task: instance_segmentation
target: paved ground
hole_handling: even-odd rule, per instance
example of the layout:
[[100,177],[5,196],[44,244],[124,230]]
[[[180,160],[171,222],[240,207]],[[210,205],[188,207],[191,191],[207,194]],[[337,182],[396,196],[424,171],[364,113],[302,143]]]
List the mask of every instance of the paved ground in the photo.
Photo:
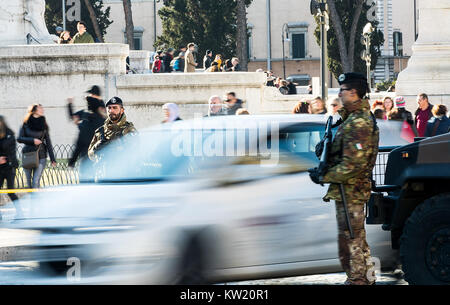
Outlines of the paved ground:
[[[73,284],[64,277],[59,278],[49,277],[41,273],[37,262],[19,262],[7,261],[15,251],[14,248],[1,248],[2,244],[10,244],[19,245],[22,243],[26,243],[28,239],[33,238],[33,236],[26,232],[15,231],[13,235],[9,234],[9,230],[0,228],[0,284],[21,285]],[[226,285],[342,285],[346,278],[344,273],[327,274],[270,279],[222,283]],[[393,273],[382,273],[377,275],[377,284],[382,285],[408,285],[400,276]],[[0,210],[3,218],[2,223],[13,221],[15,210],[11,204],[0,206]]]
[[[37,262],[4,262],[0,264],[0,283],[7,285],[32,285],[73,284],[65,278],[53,278],[42,275],[39,270],[39,266]],[[346,278],[344,273],[331,273],[333,274],[328,274],[305,276],[271,279],[247,281],[223,283],[225,285],[342,285]],[[392,273],[382,273],[381,275],[377,275],[377,285],[407,285],[407,283]]]
[[[345,273],[333,273],[331,274],[327,274],[306,276],[292,277],[274,279],[258,280],[252,281],[232,282],[226,284],[228,285],[343,285],[346,279]],[[377,285],[407,285],[409,284],[400,277],[402,276],[392,273],[383,273],[377,276]]]

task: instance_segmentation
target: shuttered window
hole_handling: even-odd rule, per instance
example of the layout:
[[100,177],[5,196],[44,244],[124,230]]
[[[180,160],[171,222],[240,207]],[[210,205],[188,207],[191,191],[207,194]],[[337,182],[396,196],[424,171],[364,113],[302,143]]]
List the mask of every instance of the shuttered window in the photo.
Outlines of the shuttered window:
[[292,57],[295,58],[304,58],[306,57],[306,53],[305,34],[303,33],[292,33]]

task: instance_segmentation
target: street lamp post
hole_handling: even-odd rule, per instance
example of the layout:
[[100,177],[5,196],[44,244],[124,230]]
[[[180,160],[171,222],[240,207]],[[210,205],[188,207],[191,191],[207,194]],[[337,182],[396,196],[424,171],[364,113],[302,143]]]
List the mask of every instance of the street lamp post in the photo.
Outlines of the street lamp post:
[[320,59],[321,69],[320,73],[321,79],[321,95],[323,100],[326,100],[328,97],[328,88],[327,57],[328,59],[327,50],[327,32],[329,27],[328,24],[327,0],[311,0],[310,5],[311,14],[320,20],[320,25],[321,55]]
[[325,102],[328,98],[328,88],[327,75],[328,77],[327,68],[328,55],[327,52],[327,31],[326,27],[327,23],[326,17],[327,18],[326,11],[327,13],[326,6],[326,1],[322,0],[321,4],[324,5],[322,13],[320,14],[321,36],[321,88],[322,98]]
[[374,30],[371,23],[367,23],[364,28],[363,31],[363,41],[366,48],[364,52],[363,51],[362,59],[366,61],[367,79],[369,86],[369,90],[371,90],[371,78],[370,74],[371,62],[371,57],[370,48],[371,44],[370,39],[371,34]]
[[65,1],[67,0],[62,0],[62,5],[63,21],[63,31],[66,31],[66,5]]
[[[285,41],[289,41],[288,34],[288,24],[286,23],[284,23],[282,29],[282,48],[283,70],[283,79],[286,79],[286,73],[285,56]],[[285,36],[286,33],[286,38]]]
[[156,10],[156,5],[157,1],[159,4],[160,0],[153,0],[154,4],[154,49],[156,53],[156,38],[157,40],[156,35],[157,35],[156,26],[156,19],[157,21],[156,15],[157,11]]

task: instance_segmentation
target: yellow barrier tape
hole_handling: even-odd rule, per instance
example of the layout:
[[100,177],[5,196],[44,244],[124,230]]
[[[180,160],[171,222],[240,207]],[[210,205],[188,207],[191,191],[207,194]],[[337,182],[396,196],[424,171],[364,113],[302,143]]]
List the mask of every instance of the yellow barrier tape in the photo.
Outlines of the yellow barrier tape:
[[0,194],[19,193],[28,193],[40,191],[39,189],[8,189],[6,190],[0,190]]

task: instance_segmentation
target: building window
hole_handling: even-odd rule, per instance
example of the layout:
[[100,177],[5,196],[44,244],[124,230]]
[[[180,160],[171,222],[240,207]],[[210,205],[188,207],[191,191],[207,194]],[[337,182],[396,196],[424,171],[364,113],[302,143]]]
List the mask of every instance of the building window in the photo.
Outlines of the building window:
[[252,56],[253,43],[253,39],[252,38],[254,25],[250,23],[248,25],[248,40],[247,51],[248,59],[251,60]]
[[398,31],[395,31],[393,34],[394,55],[395,56],[403,56],[403,46],[402,37],[402,33]]
[[292,45],[292,58],[296,59],[297,58],[305,58],[306,56],[306,43],[305,36],[307,36],[303,33],[299,34],[300,33],[296,33],[291,35]]
[[288,27],[290,42],[290,59],[302,59],[306,58],[307,50],[307,36],[308,24],[304,22],[299,22],[295,23],[288,23]]
[[[144,30],[143,28],[138,26],[134,28],[134,49],[137,50],[142,50],[142,39]],[[123,33],[124,31],[124,43],[127,44],[128,44],[127,38],[126,35],[126,31],[124,28]]]

